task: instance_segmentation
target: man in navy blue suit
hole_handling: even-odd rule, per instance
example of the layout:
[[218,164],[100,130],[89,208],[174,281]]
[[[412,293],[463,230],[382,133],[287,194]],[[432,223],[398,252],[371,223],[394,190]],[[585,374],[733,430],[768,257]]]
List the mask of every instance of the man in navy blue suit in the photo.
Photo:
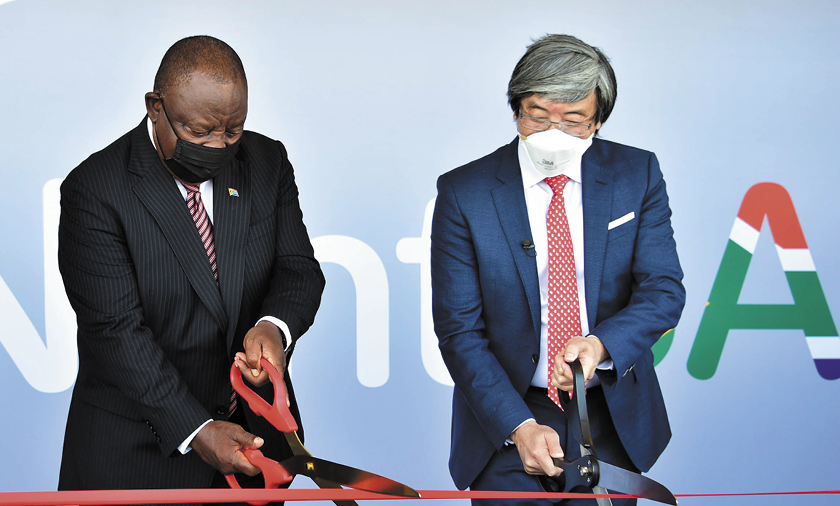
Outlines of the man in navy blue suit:
[[[541,491],[538,475],[559,476],[550,457],[579,457],[579,425],[546,395],[551,388],[572,391],[572,373],[567,363],[580,358],[587,381],[587,395],[595,447],[601,460],[635,471],[649,471],[672,436],[650,349],[662,334],[677,324],[685,299],[665,185],[655,154],[595,137],[614,107],[617,87],[613,69],[600,50],[568,35],[548,35],[531,44],[513,71],[507,94],[519,135],[509,145],[440,177],[432,230],[433,314],[441,352],[454,382],[450,472],[459,489]],[[554,336],[560,334],[557,313],[572,322],[559,348]],[[554,289],[565,274],[568,292]],[[514,501],[518,504],[550,504],[546,501]]]

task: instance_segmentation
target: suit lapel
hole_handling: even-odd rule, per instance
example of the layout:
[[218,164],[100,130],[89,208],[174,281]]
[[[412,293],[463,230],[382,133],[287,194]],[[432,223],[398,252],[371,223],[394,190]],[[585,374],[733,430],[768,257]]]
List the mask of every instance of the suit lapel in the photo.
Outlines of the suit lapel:
[[251,199],[250,183],[247,159],[238,160],[235,166],[223,171],[214,180],[214,226],[216,251],[221,293],[225,309],[231,323],[227,329],[226,339],[228,348],[231,347],[239,316],[244,278],[244,249],[246,244],[249,222]]
[[206,252],[197,233],[195,224],[173,179],[161,162],[148,136],[145,119],[132,135],[132,150],[129,162],[129,171],[140,176],[132,189],[156,221],[173,251],[194,290],[216,320],[220,328],[226,332],[228,327],[228,319],[208,261]]
[[605,261],[606,243],[609,219],[611,215],[613,184],[612,173],[602,166],[603,157],[600,151],[601,142],[595,138],[592,146],[585,154],[582,160],[582,187],[584,230],[584,271],[587,313],[590,330],[596,325],[597,311],[602,274]]
[[537,274],[536,260],[523,249],[521,244],[524,239],[533,240],[529,223],[520,166],[517,158],[518,141],[516,139],[504,149],[501,162],[496,176],[503,184],[495,188],[491,192],[501,226],[507,241],[525,290],[532,318],[535,338],[539,341],[540,323],[540,311],[539,284]]

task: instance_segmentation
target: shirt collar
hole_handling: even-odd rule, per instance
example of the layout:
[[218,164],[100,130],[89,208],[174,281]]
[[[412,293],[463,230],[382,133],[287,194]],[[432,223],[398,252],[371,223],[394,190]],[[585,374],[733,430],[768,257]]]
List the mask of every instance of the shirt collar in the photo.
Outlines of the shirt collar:
[[153,146],[157,146],[156,145],[154,138],[153,128],[153,124],[150,118],[147,115],[147,127],[149,135],[149,137],[151,141]]

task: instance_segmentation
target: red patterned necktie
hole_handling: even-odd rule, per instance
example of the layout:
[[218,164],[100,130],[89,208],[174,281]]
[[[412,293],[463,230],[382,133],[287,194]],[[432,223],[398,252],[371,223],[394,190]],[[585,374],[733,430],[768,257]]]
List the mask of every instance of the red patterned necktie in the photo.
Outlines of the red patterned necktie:
[[[198,185],[183,184],[187,192],[187,198],[186,203],[197,228],[199,235],[208,257],[210,265],[218,288],[219,284],[214,240],[213,227],[202,201]],[[236,394],[232,388],[231,393],[228,416],[235,411],[237,405]]]
[[187,191],[187,198],[186,203],[194,221],[200,236],[203,245],[207,254],[210,264],[217,286],[219,286],[214,240],[213,227],[202,201],[199,187],[195,185],[183,184]]
[[548,280],[548,379],[548,395],[554,403],[561,407],[558,392],[551,384],[551,375],[556,355],[562,352],[570,339],[581,335],[580,311],[574,253],[564,200],[563,192],[569,178],[564,175],[545,178],[545,182],[550,186],[553,192],[547,215],[549,273]]

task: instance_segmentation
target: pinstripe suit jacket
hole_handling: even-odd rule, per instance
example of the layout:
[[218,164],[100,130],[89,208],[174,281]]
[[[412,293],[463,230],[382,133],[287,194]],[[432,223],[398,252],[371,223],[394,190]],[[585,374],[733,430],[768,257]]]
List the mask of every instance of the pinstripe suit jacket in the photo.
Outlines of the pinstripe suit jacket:
[[[217,288],[197,230],[174,180],[162,164],[150,140],[145,119],[139,126],[74,169],[62,184],[59,238],[59,264],[68,296],[78,318],[79,371],[68,416],[59,483],[59,489],[121,488],[188,488],[209,486],[214,472],[194,451],[182,456],[176,447],[207,419],[226,419],[230,390],[228,375],[234,353],[241,350],[244,335],[261,316],[272,315],[288,323],[293,343],[311,326],[325,282],[303,223],[292,168],[282,144],[246,130],[235,163],[214,178],[214,227],[219,283]],[[263,453],[279,461],[289,450],[281,434],[246,408],[250,430],[265,439]],[[293,391],[287,380],[294,416],[299,419]],[[228,187],[238,190],[238,198],[229,194]],[[272,395],[269,385],[260,394]]]

